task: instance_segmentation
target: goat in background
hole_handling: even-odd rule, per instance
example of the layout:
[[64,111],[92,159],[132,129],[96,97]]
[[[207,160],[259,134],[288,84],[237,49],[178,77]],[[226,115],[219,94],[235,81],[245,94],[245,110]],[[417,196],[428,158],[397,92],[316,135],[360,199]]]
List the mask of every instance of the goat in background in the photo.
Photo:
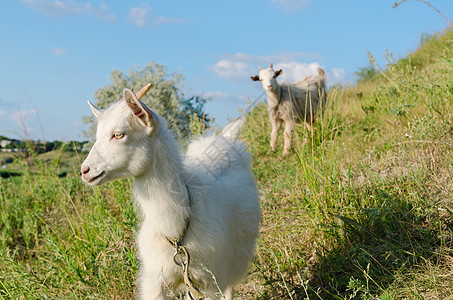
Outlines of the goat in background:
[[271,150],[275,151],[278,133],[283,122],[285,122],[283,156],[288,155],[291,148],[292,131],[294,130],[295,126],[300,120],[304,121],[309,131],[312,131],[311,124],[313,123],[318,112],[326,102],[325,79],[325,73],[323,69],[318,68],[318,77],[312,76],[305,77],[293,84],[278,83],[276,78],[283,73],[282,69],[275,72],[271,63],[270,67],[266,69],[259,68],[259,74],[251,77],[252,81],[261,81],[268,98],[268,110],[272,128],[270,143]]

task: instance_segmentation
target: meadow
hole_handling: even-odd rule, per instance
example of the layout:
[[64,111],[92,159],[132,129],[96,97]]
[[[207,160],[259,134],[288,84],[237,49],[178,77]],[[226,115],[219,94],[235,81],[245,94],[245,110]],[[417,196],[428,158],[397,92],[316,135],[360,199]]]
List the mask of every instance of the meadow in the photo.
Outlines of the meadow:
[[[293,152],[286,158],[281,157],[283,140],[280,133],[277,152],[269,151],[270,126],[265,104],[258,105],[248,115],[242,138],[248,145],[253,157],[253,169],[261,195],[262,218],[260,234],[255,257],[246,280],[236,290],[236,299],[453,299],[453,30],[447,30],[444,34],[426,39],[419,49],[405,58],[394,62],[391,53],[385,54],[388,64],[369,77],[352,86],[329,88],[327,106],[310,133],[302,124],[296,129]],[[80,179],[78,169],[85,155],[77,152],[72,153],[72,169],[63,163],[64,152],[56,151],[54,159],[45,161],[37,155],[14,162],[22,169],[22,176],[0,179],[0,297],[6,299],[134,299],[136,290],[135,281],[138,269],[134,239],[139,221],[131,195],[132,180],[124,180],[93,188],[86,187]],[[59,177],[64,166],[67,177]]]

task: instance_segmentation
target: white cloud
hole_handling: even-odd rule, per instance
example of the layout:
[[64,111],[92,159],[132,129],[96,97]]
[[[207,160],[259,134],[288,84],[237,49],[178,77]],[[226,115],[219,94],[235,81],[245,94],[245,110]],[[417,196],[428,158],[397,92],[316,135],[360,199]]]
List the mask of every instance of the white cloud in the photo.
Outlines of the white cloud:
[[306,6],[309,4],[309,0],[269,0],[270,2],[274,4],[278,7],[286,11],[295,11],[301,9],[301,8]]
[[327,70],[323,67],[317,62],[309,63],[302,63],[293,62],[289,63],[282,63],[274,65],[274,69],[283,69],[283,74],[279,77],[281,82],[294,82],[306,76],[313,75],[318,75],[318,68],[323,68],[326,72],[326,82],[327,86],[331,86],[338,83],[342,84],[347,83],[346,76],[346,70],[339,68],[334,68]]
[[7,114],[6,113],[5,111],[1,110],[0,111],[0,116],[3,115]]
[[320,55],[303,53],[304,52],[283,52],[271,55],[252,55],[244,53],[237,53],[233,55],[227,55],[212,66],[207,68],[219,77],[234,81],[242,81],[258,73],[258,66],[261,66],[266,69],[270,63],[274,62],[274,68],[282,68],[286,74],[285,78],[289,81],[297,80],[304,76],[317,74],[317,68],[319,67],[319,63],[305,63],[297,62],[301,59],[314,58],[320,58]]
[[115,21],[117,16],[110,12],[107,4],[103,3],[100,4],[100,7],[94,7],[90,2],[80,3],[73,0],[19,0],[22,2],[35,9],[42,11],[47,14],[52,16],[67,15],[88,14],[98,19],[106,21]]
[[145,26],[147,22],[147,15],[149,11],[149,8],[132,7],[129,11],[129,18],[132,23],[136,26],[141,28],[145,27]]
[[62,55],[66,53],[66,49],[64,48],[51,48],[51,50],[52,54],[58,56]]
[[150,14],[151,8],[149,5],[144,4],[140,7],[130,7],[128,17],[131,23],[140,28],[151,26],[158,26],[168,24],[181,24],[183,20],[176,18],[170,18],[161,16],[159,17],[154,17]]
[[222,59],[213,66],[207,67],[219,77],[231,80],[239,80],[249,75],[253,72],[253,66],[247,62],[231,60],[226,59]]
[[291,62],[286,63],[278,63],[274,65],[274,69],[283,69],[283,74],[279,77],[282,82],[294,82],[304,77],[311,75],[318,75],[318,69],[321,65],[317,62],[307,63]]
[[[319,61],[323,58],[317,54],[309,54],[301,52],[284,52],[270,55],[254,55],[243,53],[238,53],[231,55],[226,55],[214,65],[207,68],[219,77],[232,81],[243,82],[249,81],[251,76],[259,73],[258,67],[267,68],[271,62],[275,70],[282,69],[283,73],[279,78],[279,82],[294,82],[306,76],[318,74],[318,68],[322,67]],[[324,69],[327,73],[327,84],[330,85],[337,83],[344,83],[346,74],[344,69],[336,68],[329,70]],[[311,62],[301,62],[301,60],[314,60]]]

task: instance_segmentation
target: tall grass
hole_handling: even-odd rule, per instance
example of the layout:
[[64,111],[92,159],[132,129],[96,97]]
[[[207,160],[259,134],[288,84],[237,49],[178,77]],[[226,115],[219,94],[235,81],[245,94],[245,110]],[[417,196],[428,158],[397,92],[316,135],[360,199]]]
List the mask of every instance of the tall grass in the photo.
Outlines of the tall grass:
[[137,221],[130,200],[129,181],[116,182],[99,189],[87,189],[76,175],[63,178],[47,173],[26,172],[19,180],[2,179],[0,186],[0,297],[8,299],[131,299],[134,291],[134,280],[137,269],[134,245],[134,230]]

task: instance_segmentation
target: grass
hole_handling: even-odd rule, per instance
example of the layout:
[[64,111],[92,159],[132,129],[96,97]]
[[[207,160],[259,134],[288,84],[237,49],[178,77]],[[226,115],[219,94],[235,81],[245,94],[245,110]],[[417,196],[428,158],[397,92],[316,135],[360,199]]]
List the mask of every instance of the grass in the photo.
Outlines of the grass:
[[60,299],[64,298],[79,299],[88,299],[117,298],[131,298],[134,291],[134,279],[137,269],[133,237],[136,221],[133,208],[130,204],[129,181],[116,182],[96,190],[91,190],[82,185],[78,176],[70,176],[64,179],[47,174],[24,173],[18,182],[8,179],[2,179],[0,189],[0,249],[0,296],[9,299],[28,299],[43,298]]
[[[313,135],[302,124],[296,128],[293,153],[286,158],[282,157],[282,136],[276,152],[269,152],[270,127],[265,105],[260,105],[248,114],[243,136],[254,158],[253,168],[261,194],[262,220],[257,252],[246,281],[238,287],[237,298],[244,299],[453,299],[453,207],[452,203],[453,187],[453,69],[450,39],[438,37],[442,42],[443,51],[417,50],[412,56],[429,56],[429,65],[415,67],[407,59],[394,62],[382,68],[385,75],[352,87],[334,87],[329,92],[328,105],[317,121]],[[138,269],[134,240],[138,222],[131,198],[131,180],[124,180],[89,189],[82,184],[76,169],[82,159],[73,152],[46,157],[33,155],[27,160],[16,160],[14,169],[23,173],[20,177],[0,178],[0,298],[11,299],[132,299],[136,292],[135,281]],[[431,47],[431,41],[427,41],[422,47]],[[60,178],[61,172],[66,172],[66,177]]]

